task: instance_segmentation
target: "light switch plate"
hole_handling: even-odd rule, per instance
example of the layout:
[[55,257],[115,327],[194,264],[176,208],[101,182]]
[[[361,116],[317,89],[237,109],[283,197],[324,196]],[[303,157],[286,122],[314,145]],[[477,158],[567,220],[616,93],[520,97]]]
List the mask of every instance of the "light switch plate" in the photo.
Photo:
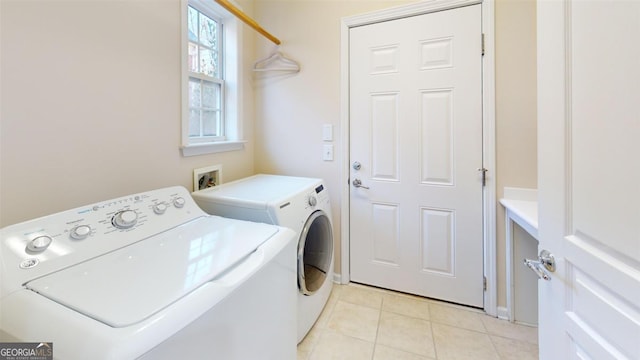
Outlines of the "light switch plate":
[[326,161],[333,161],[333,151],[334,149],[333,144],[324,144],[323,147],[323,160]]
[[322,136],[323,141],[333,141],[333,125],[331,124],[324,124],[323,127],[323,138]]

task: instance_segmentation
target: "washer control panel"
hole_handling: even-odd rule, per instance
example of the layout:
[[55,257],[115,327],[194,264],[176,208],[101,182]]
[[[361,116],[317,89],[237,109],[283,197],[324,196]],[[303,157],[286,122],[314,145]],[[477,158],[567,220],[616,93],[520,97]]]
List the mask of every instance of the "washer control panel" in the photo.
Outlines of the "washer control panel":
[[186,188],[176,186],[137,194],[89,205],[9,226],[0,230],[0,251],[3,269],[7,271],[18,271],[30,273],[29,278],[67,267],[153,236],[206,215],[195,203]]

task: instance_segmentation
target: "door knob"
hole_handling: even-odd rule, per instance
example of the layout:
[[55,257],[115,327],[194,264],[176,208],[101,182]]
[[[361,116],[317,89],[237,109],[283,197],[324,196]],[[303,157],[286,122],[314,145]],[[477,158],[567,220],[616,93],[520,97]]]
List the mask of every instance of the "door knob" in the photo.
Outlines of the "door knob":
[[541,267],[541,263],[538,261],[533,260],[529,259],[524,259],[524,264],[535,273],[538,277],[538,278],[543,279],[549,281],[551,280],[551,278],[547,272]]
[[539,258],[540,263],[544,266],[545,269],[551,272],[555,272],[556,268],[555,263],[555,259],[553,255],[547,250],[542,250],[540,251]]
[[555,259],[553,255],[547,250],[541,250],[538,257],[538,260],[524,259],[524,264],[532,270],[541,279],[549,281],[551,278],[547,271],[554,272],[556,268],[555,265]]
[[352,181],[354,187],[358,188],[369,189],[369,187],[365,186],[362,185],[362,181],[359,179],[354,179],[353,182]]

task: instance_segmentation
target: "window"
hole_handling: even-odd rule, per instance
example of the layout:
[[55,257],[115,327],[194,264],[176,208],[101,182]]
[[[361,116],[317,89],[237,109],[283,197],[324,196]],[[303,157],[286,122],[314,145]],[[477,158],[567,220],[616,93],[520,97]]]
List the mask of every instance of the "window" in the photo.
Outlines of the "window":
[[222,101],[224,89],[224,81],[222,77],[222,68],[223,57],[220,50],[222,46],[220,36],[222,32],[222,23],[204,14],[193,7],[188,6],[188,61],[189,83],[188,87],[189,97],[189,133],[190,143],[207,142],[225,139],[224,132]]
[[183,31],[182,62],[182,152],[184,156],[189,156],[217,152],[242,149],[240,111],[238,101],[241,92],[239,67],[241,34],[238,20],[212,1],[194,0],[182,0],[183,9],[182,14]]

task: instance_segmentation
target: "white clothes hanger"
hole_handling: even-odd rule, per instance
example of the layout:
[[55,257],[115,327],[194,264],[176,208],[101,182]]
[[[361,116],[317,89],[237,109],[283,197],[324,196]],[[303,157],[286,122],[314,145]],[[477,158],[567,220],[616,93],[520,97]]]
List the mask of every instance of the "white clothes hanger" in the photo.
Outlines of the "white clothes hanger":
[[275,44],[276,44],[276,49],[271,55],[264,59],[255,62],[253,70],[257,72],[275,71],[290,72],[296,73],[300,71],[300,65],[295,61],[287,57],[278,50],[281,41],[263,28],[253,19],[239,9],[228,0],[213,0],[226,9],[241,20],[264,36]]
[[287,57],[279,51],[279,47],[276,47],[275,51],[271,53],[268,57],[257,61],[254,64],[253,70],[257,72],[278,71],[287,72],[291,72],[296,73],[300,71],[300,66],[298,62]]

